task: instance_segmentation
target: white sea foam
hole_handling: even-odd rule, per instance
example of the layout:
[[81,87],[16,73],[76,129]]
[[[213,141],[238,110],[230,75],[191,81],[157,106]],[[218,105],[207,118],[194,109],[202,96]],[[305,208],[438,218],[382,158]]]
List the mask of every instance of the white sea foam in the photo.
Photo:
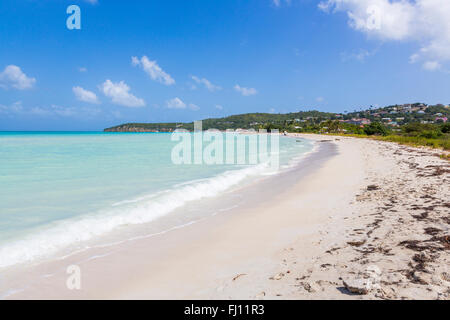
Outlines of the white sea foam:
[[182,184],[175,188],[137,199],[118,203],[108,210],[65,220],[57,223],[38,232],[16,241],[4,244],[0,248],[0,267],[6,267],[49,256],[68,246],[78,245],[78,250],[83,250],[87,246],[82,246],[83,242],[90,240],[96,236],[100,236],[124,226],[147,223],[167,214],[189,202],[217,196],[250,177],[264,175],[270,172],[270,166],[266,164],[257,165],[238,170],[228,171],[211,178],[199,180],[188,184]]
[[[253,177],[260,177],[277,173],[267,164],[262,164],[250,167],[245,167],[225,172],[210,178],[200,179],[177,183],[171,188],[154,192],[150,194],[114,203],[110,208],[100,211],[95,211],[90,214],[80,215],[53,223],[19,239],[4,243],[0,245],[0,268],[12,266],[17,264],[31,262],[39,259],[57,255],[66,257],[95,246],[89,241],[95,238],[127,226],[148,223],[168,214],[190,202],[218,196]],[[296,164],[305,157],[305,153],[300,157],[294,158],[281,168],[283,170],[288,169]],[[193,223],[192,221],[182,225],[181,227]],[[136,237],[129,240],[140,238]]]

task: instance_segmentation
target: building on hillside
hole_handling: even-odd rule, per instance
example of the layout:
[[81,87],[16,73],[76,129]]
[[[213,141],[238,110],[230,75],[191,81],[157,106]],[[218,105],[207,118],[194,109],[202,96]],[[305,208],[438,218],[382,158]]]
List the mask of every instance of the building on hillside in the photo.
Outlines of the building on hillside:
[[369,125],[371,122],[371,120],[366,118],[353,118],[350,120],[344,120],[340,122],[342,122],[357,125]]

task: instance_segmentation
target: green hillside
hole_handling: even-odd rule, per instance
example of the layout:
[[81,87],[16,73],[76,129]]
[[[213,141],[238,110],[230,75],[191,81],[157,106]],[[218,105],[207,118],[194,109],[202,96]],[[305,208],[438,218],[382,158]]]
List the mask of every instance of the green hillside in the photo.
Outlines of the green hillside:
[[[316,111],[301,112],[282,114],[260,113],[253,113],[229,116],[222,118],[216,118],[206,119],[202,121],[204,131],[212,128],[221,130],[232,129],[257,129],[268,126],[279,127],[283,127],[295,124],[301,122],[298,120],[307,120],[316,123],[326,120],[339,118],[333,113],[328,113]],[[108,132],[143,132],[147,131],[170,132],[176,129],[180,129],[193,130],[193,122],[190,123],[127,123],[104,130]]]

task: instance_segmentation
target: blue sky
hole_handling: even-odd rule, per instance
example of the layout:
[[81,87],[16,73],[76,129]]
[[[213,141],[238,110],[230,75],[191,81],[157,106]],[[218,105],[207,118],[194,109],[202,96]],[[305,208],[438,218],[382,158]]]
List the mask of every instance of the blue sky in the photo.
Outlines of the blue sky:
[[[228,0],[152,1],[130,0],[126,1],[98,0],[1,0],[0,5],[0,130],[101,130],[106,127],[126,122],[166,122],[187,121],[250,112],[290,112],[313,109],[337,112],[350,111],[371,105],[378,106],[406,102],[450,103],[450,73],[446,70],[449,58],[448,0],[422,0],[407,2],[411,6],[398,11],[391,0],[329,0],[325,1],[303,0]],[[376,3],[382,11],[380,17],[393,18],[385,21],[375,31],[363,24],[368,7]],[[81,30],[69,30],[66,26],[67,6],[77,4],[81,10]],[[422,23],[427,32],[419,33],[412,27]],[[430,20],[438,26],[429,26]]]

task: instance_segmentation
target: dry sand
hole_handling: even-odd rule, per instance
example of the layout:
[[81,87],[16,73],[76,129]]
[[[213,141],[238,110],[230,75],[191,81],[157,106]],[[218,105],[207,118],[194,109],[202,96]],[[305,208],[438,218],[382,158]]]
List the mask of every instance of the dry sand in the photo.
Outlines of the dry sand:
[[[338,159],[331,160],[328,165],[338,170],[345,170],[349,177],[353,172],[364,176],[364,184],[354,186],[356,191],[349,202],[341,202],[329,212],[331,218],[308,244],[316,248],[313,254],[306,254],[307,240],[302,236],[283,252],[279,252],[281,262],[279,271],[270,285],[267,296],[276,296],[291,299],[450,299],[450,229],[450,163],[439,158],[437,152],[429,149],[405,147],[395,144],[349,138],[336,138],[341,153]],[[350,170],[338,162],[340,157],[352,164]],[[336,189],[342,189],[335,176],[330,181]],[[315,139],[330,139],[330,137],[319,137]]]
[[[45,267],[52,275],[9,297],[13,299],[43,298],[165,299],[449,299],[450,293],[449,249],[450,199],[450,163],[437,157],[434,151],[369,140],[308,135],[304,137],[335,146],[338,154],[325,159],[317,159],[315,170],[310,170],[285,190],[261,193],[259,201],[250,207],[240,207],[227,214],[211,217],[189,226],[158,236],[119,246],[112,253],[96,252],[98,259],[88,259],[82,256],[72,256],[58,265]],[[81,266],[83,290],[70,291],[65,288],[65,267],[73,262]]]

